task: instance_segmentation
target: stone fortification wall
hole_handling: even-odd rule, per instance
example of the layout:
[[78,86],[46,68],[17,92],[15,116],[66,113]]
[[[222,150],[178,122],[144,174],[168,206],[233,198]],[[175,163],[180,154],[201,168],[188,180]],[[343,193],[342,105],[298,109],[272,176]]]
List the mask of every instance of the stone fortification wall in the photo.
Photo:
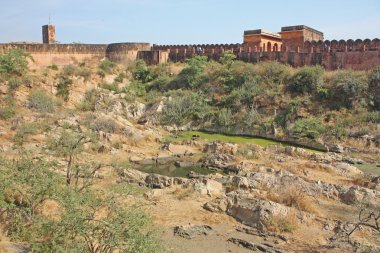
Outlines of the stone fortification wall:
[[204,55],[213,60],[218,60],[223,53],[228,50],[233,52],[239,60],[256,63],[262,61],[268,60],[277,61],[296,67],[307,65],[321,65],[330,70],[342,68],[346,68],[358,70],[365,70],[370,69],[380,64],[380,39],[368,40],[359,40],[353,40],[311,41],[304,42],[302,47],[291,48],[284,46],[276,50],[266,51],[265,48],[250,47],[246,48],[239,44],[220,44],[216,45],[212,44],[204,45],[153,45],[153,50],[163,50],[167,52],[170,61],[174,62],[183,61],[196,55]]
[[[36,44],[0,44],[0,55],[5,53],[13,49],[20,49],[32,55],[34,61],[29,62],[31,68],[45,67],[53,64],[58,65],[68,65],[84,61],[89,62],[93,61],[95,62],[107,58],[118,63],[126,64],[137,59],[138,57],[138,51],[150,50],[150,43],[118,43],[114,44]],[[149,59],[145,56],[148,61],[154,62],[153,60]]]

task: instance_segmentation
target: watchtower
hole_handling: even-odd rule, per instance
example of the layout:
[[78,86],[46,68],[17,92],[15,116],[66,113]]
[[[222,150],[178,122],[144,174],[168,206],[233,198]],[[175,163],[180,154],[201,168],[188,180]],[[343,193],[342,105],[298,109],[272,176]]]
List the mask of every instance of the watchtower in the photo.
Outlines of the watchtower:
[[299,47],[301,50],[304,46],[305,41],[323,41],[324,37],[323,33],[319,31],[304,25],[297,25],[299,26],[294,26],[282,27],[281,30],[281,37],[283,45],[283,46],[287,47],[289,51],[296,51]]
[[43,43],[46,44],[54,44],[56,43],[56,39],[55,26],[50,24],[42,26]]

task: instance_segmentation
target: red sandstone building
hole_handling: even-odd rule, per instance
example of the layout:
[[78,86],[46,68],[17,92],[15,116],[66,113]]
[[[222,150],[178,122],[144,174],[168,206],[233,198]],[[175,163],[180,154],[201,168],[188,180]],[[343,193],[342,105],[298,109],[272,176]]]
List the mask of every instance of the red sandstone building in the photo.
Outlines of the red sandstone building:
[[280,33],[273,33],[265,31],[261,29],[244,31],[243,48],[248,51],[252,50],[254,52],[268,52],[289,51],[293,51],[298,52],[303,49],[304,45],[306,41],[313,42],[324,41],[323,33],[307,26],[300,25],[298,26],[294,26],[282,27]]

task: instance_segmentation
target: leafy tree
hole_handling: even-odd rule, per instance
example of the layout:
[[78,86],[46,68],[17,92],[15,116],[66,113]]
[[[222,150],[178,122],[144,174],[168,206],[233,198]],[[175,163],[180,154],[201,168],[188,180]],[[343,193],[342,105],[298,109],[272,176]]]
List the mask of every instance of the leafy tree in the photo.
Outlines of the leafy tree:
[[181,71],[175,81],[176,88],[182,88],[180,87],[189,88],[198,88],[201,83],[201,77],[204,72],[205,66],[207,62],[207,57],[205,56],[200,56],[198,55],[192,58],[191,58],[186,61],[188,65],[188,66]]
[[21,76],[25,74],[28,70],[28,59],[34,60],[33,59],[30,55],[19,49],[14,49],[5,54],[0,56],[0,74],[1,74],[7,77],[14,76]]
[[231,51],[225,51],[221,57],[220,57],[219,61],[224,65],[228,68],[226,69],[230,69],[234,61],[235,59],[236,61],[236,55]]
[[380,110],[380,66],[376,66],[372,71],[369,77],[369,95],[374,107],[378,110]]
[[193,94],[178,96],[174,97],[171,101],[169,101],[167,105],[162,112],[160,119],[162,124],[175,124],[182,125],[189,122],[193,120],[195,121],[204,119],[209,111],[208,104],[207,106],[206,100],[203,94],[195,93],[191,93]]
[[137,80],[143,82],[141,83],[146,83],[152,81],[153,79],[153,73],[143,60],[138,60],[137,59],[135,68],[133,72],[133,77]]
[[363,98],[368,89],[368,84],[365,75],[356,74],[351,71],[340,71],[335,77],[332,82],[332,88],[331,95],[333,100],[334,105],[338,108],[342,107],[351,108],[353,107],[355,102]]
[[317,87],[322,85],[323,83],[323,75],[324,71],[322,67],[320,66],[306,66],[301,68],[292,76],[288,82],[288,89],[293,92],[304,93],[311,93],[315,91],[316,91]]

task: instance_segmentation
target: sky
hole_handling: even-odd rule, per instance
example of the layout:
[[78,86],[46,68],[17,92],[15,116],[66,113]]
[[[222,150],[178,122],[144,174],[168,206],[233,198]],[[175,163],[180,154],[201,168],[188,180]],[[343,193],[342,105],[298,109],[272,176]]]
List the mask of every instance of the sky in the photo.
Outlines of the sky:
[[244,30],[263,29],[273,32],[279,32],[283,26],[298,25],[306,25],[323,32],[326,39],[367,39],[380,38],[380,0],[316,0],[312,1],[300,0],[262,0],[258,1],[254,0],[0,0],[0,43],[20,41],[42,42],[41,26],[50,22],[56,26],[57,41],[61,43],[71,43],[75,42],[99,44],[121,42],[148,42],[152,44],[173,44],[242,43]]

